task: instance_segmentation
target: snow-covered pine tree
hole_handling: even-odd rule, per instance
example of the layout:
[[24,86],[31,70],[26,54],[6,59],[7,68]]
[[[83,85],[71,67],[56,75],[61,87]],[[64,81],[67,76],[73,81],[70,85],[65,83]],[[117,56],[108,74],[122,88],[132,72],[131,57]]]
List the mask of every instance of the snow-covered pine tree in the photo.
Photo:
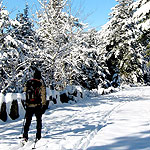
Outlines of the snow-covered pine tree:
[[73,60],[74,68],[76,68],[73,78],[74,78],[73,82],[77,84],[79,84],[84,87],[90,89],[97,88],[99,82],[98,69],[97,61],[98,56],[96,50],[96,37],[97,33],[95,29],[86,32],[83,32],[77,39],[78,42],[76,43],[77,45],[75,46],[76,50],[76,54],[74,53],[75,51],[73,51],[73,57],[75,57],[71,60]]
[[[133,45],[132,39],[134,38],[135,34],[133,27],[135,26],[133,26],[131,27],[130,19],[132,18],[132,13],[129,9],[131,5],[135,1],[131,0],[126,0],[128,1],[122,0],[118,0],[119,4],[117,6],[115,11],[115,15],[111,15],[114,17],[112,19],[116,18],[115,19],[113,22],[112,20],[112,24],[117,24],[115,25],[111,26],[115,28],[115,38],[114,36],[115,41],[115,45],[113,49],[115,57],[115,58],[119,59],[117,60],[118,64],[118,68],[123,82],[132,83],[137,82],[137,73],[139,73],[139,68],[140,68],[138,60],[138,55],[136,52],[135,46],[131,46]],[[116,20],[116,22],[114,21]]]
[[[130,6],[135,2],[132,0],[117,0],[115,1],[120,2],[113,8],[111,9],[113,10],[111,14],[110,15],[110,20],[102,29],[101,34],[100,36],[104,44],[105,47],[106,45],[106,51],[105,51],[107,59],[106,61],[109,69],[110,74],[113,75],[117,73],[117,71],[120,75],[122,79],[122,81],[127,82],[129,83],[138,82],[138,77],[140,78],[142,74],[141,68],[142,64],[142,62],[140,62],[141,58],[141,54],[139,53],[139,49],[137,49],[137,45],[135,45],[135,42],[137,31],[134,25],[134,22],[132,22],[133,10],[131,12]],[[112,80],[112,76],[110,76],[110,80]],[[106,41],[103,40],[104,38]]]
[[18,61],[18,54],[14,48],[13,48],[11,43],[12,39],[11,35],[10,37],[11,29],[11,21],[9,17],[9,13],[6,9],[4,5],[3,7],[3,3],[1,0],[0,5],[0,70],[1,68],[0,75],[0,90],[2,93],[6,92],[7,88],[13,83],[14,83],[14,79],[13,77],[15,76],[15,72],[14,67],[15,69],[16,64]]
[[35,32],[33,28],[34,26],[33,21],[31,21],[31,19],[29,17],[29,7],[27,3],[26,5],[23,13],[21,13],[17,14],[16,20],[20,23],[20,26],[14,26],[15,32],[15,38],[21,41],[23,42],[21,43],[23,43],[33,48],[31,49],[34,49],[36,43],[35,40]]
[[103,58],[103,55],[99,49],[100,44],[98,32],[94,29],[92,29],[82,33],[78,38],[78,42],[79,46],[78,47],[78,51],[79,55],[74,55],[74,64],[76,69],[76,73],[74,75],[75,80],[73,81],[81,85],[85,88],[92,90],[93,89],[97,89],[99,85],[99,87],[107,88],[110,83],[109,82],[106,78],[107,70],[107,68],[105,62]]
[[149,28],[150,20],[150,1],[148,0],[139,0],[137,1],[136,1],[132,7],[132,8],[134,11],[133,15],[133,19],[135,22],[137,29],[138,29],[140,34],[138,36],[137,41],[139,44],[139,49],[141,49],[143,51],[144,55],[143,63],[144,61],[143,68],[144,78],[145,82],[150,82],[150,51],[150,26]]
[[25,53],[25,51],[27,51],[30,49],[29,46],[23,43],[22,39],[16,38],[18,34],[18,30],[22,25],[17,20],[13,20],[9,18],[9,13],[2,4],[2,2],[1,1],[0,10],[0,26],[1,24],[0,33],[0,55],[1,75],[1,79],[2,81],[0,83],[1,84],[0,89],[2,93],[7,92],[17,92],[21,91],[23,87],[23,83],[25,79],[25,73],[28,67],[27,63],[30,58]]
[[20,73],[20,80],[22,80],[22,86],[26,79],[33,77],[32,76],[32,67],[30,67],[34,64],[39,63],[40,53],[39,55],[40,47],[40,42],[35,30],[33,22],[29,16],[29,7],[27,2],[23,13],[19,13],[14,21],[19,23],[12,25],[12,30],[15,32],[12,32],[12,37],[16,40],[18,44],[15,48],[19,51],[20,55],[20,61],[18,67],[18,71],[22,71],[22,76]]

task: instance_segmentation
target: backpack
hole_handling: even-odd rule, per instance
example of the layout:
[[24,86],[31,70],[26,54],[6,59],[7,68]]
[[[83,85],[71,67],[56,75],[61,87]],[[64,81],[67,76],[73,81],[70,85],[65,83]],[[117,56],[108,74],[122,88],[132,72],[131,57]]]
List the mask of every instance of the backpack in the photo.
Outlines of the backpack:
[[26,103],[31,104],[41,104],[41,100],[42,102],[41,97],[41,90],[42,82],[41,84],[40,80],[34,79],[32,79],[28,81],[27,80],[26,89],[27,87],[26,92]]

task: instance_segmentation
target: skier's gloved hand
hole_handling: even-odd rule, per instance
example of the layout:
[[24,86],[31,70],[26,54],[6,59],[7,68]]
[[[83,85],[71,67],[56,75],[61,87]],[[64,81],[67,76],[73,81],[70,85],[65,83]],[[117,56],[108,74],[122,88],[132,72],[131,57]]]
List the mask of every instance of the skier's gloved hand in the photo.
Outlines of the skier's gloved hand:
[[45,105],[43,105],[41,111],[42,109],[42,114],[44,114],[47,108],[47,106]]

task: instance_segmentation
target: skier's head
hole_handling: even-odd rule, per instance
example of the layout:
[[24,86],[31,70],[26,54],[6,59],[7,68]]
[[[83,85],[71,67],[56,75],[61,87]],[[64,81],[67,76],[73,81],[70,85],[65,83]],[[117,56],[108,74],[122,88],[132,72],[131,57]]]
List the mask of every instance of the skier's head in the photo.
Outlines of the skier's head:
[[41,76],[41,72],[40,71],[36,69],[34,73],[34,77],[35,79],[39,79],[39,81],[42,77]]

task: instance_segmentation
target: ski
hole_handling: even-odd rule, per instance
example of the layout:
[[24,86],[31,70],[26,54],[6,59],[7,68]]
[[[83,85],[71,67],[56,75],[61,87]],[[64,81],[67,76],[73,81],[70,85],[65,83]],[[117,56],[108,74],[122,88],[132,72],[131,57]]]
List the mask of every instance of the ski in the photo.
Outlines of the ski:
[[21,148],[22,147],[26,145],[28,141],[24,138],[20,138],[20,139],[24,139],[20,141]]
[[[31,146],[32,148],[30,149],[36,149],[36,147],[35,147],[38,140],[31,139],[27,140],[26,141],[23,137],[19,137],[19,139],[23,139],[19,142],[20,147],[24,147]],[[34,145],[33,146],[33,144],[34,144]]]
[[33,144],[34,144],[32,148],[32,149],[36,149],[36,143],[40,140],[36,139],[34,140],[33,138],[31,141],[31,139],[27,141],[27,139],[26,141],[23,137],[19,137],[19,139],[23,139],[24,140],[20,141],[20,146],[23,147],[27,145],[32,143]]
[[37,138],[34,142],[34,145],[32,149],[36,149],[36,143],[38,142]]

